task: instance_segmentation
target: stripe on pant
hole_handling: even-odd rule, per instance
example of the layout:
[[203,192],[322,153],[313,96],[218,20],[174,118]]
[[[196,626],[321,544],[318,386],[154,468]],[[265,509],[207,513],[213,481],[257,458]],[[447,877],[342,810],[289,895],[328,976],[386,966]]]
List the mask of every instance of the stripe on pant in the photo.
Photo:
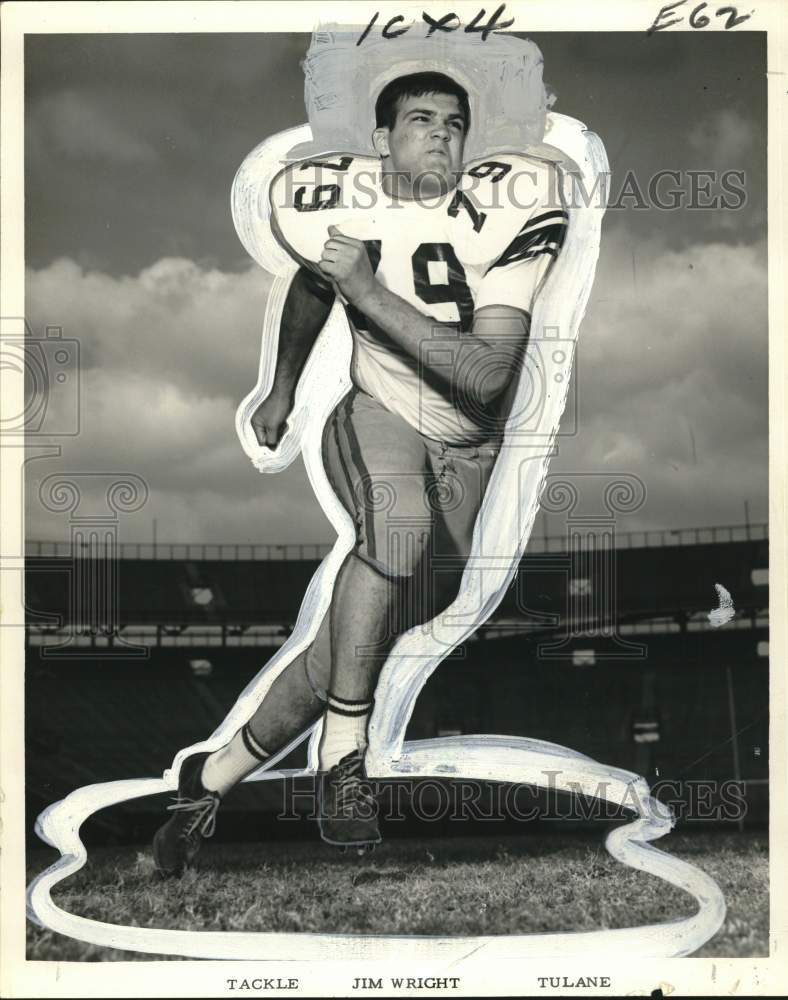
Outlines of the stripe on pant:
[[343,400],[332,416],[332,428],[335,446],[340,467],[337,471],[344,479],[345,487],[348,494],[346,502],[340,494],[340,500],[349,505],[348,512],[354,517],[354,525],[358,525],[359,513],[352,477],[347,465],[344,452],[340,438],[339,422],[340,418],[339,408],[344,409],[347,401]]
[[371,558],[376,559],[376,546],[374,516],[373,510],[366,502],[366,485],[371,483],[371,478],[361,452],[360,444],[352,424],[353,406],[358,392],[352,392],[346,399],[342,429],[347,440],[352,462],[361,478],[362,490],[362,497],[358,496],[356,490],[351,487],[355,504],[363,503],[364,527],[368,554]]

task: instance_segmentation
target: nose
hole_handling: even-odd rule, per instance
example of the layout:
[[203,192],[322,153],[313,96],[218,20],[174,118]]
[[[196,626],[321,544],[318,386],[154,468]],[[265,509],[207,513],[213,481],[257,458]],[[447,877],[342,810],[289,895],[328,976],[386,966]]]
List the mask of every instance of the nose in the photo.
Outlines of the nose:
[[436,122],[432,131],[432,137],[443,140],[448,140],[450,135],[448,125],[443,122]]

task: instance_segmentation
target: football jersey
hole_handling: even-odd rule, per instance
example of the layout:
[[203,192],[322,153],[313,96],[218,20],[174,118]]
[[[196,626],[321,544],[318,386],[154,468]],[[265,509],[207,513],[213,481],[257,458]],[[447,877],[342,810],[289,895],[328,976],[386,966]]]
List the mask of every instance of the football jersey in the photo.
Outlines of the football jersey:
[[568,217],[560,198],[558,173],[553,162],[519,154],[502,154],[466,165],[456,189],[439,196],[417,200],[393,199],[384,192],[379,158],[336,153],[291,164],[276,177],[270,188],[272,231],[292,258],[325,280],[317,265],[332,224],[343,234],[364,241],[374,274],[382,285],[437,322],[434,338],[426,338],[416,359],[350,304],[345,305],[354,341],[351,377],[356,385],[429,437],[453,443],[478,443],[490,435],[454,403],[449,368],[441,369],[442,357],[450,365],[451,354],[446,351],[447,336],[461,337],[471,331],[475,310],[494,304],[511,306],[531,314],[535,296],[549,266],[563,243]]

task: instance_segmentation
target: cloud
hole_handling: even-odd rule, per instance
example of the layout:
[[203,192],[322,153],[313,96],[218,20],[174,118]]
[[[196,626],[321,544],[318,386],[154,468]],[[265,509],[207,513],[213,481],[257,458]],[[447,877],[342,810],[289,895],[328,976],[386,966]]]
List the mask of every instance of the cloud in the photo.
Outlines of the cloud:
[[98,95],[81,93],[73,90],[64,90],[47,96],[37,102],[29,112],[26,124],[32,151],[37,155],[46,155],[47,151],[76,160],[103,160],[113,164],[136,166],[149,166],[157,163],[158,155],[154,147],[139,135],[129,130],[127,116],[120,117],[114,113],[109,101],[105,102]]
[[691,148],[702,155],[709,161],[707,166],[721,169],[740,169],[745,161],[749,162],[754,150],[760,143],[759,130],[754,122],[733,108],[722,108],[709,114],[693,126],[688,135],[688,141]]
[[768,406],[766,261],[765,245],[696,244],[681,252],[665,250],[657,244],[633,243],[618,232],[604,242],[591,303],[580,333],[576,371],[579,423],[577,437],[563,437],[551,470],[629,472],[642,478],[648,493],[647,505],[636,515],[622,520],[622,529],[742,522],[744,498],[750,499],[754,518],[767,519]]
[[[48,324],[62,326],[63,337],[77,339],[81,350],[80,434],[60,440],[63,455],[32,467],[28,490],[27,529],[29,538],[68,538],[68,516],[47,511],[38,498],[38,483],[53,472],[129,472],[142,477],[149,488],[149,499],[140,512],[121,517],[120,540],[149,540],[154,517],[161,541],[201,541],[208,539],[254,542],[297,542],[333,536],[313,495],[301,462],[277,476],[260,476],[243,453],[234,430],[235,407],[257,381],[262,321],[271,278],[255,266],[242,274],[229,274],[182,259],[163,259],[136,275],[119,278],[84,270],[66,258],[27,276],[28,320],[38,336]],[[60,426],[71,412],[69,401],[53,390],[46,426]],[[84,509],[103,510],[105,484],[87,481]]]
[[243,396],[249,387],[250,373],[257,370],[263,314],[271,278],[256,265],[239,274],[228,273],[181,258],[164,258],[133,276],[114,277],[101,272],[85,270],[70,259],[60,259],[44,269],[27,272],[28,319],[36,331],[55,324],[63,328],[63,335],[79,339],[83,373],[96,369],[122,380],[133,374],[139,378],[164,379],[186,396],[211,397]]
[[240,447],[234,428],[235,401],[225,398],[190,400],[165,379],[144,378],[133,372],[123,379],[116,373],[93,370],[84,376],[81,433],[75,438],[61,440],[62,456],[30,465],[27,486],[27,537],[66,540],[69,534],[69,514],[49,511],[38,495],[42,479],[58,472],[78,484],[81,517],[110,514],[106,504],[108,483],[129,473],[144,480],[149,497],[139,512],[119,515],[118,528],[120,541],[150,541],[154,518],[161,542],[202,542],[208,540],[253,543],[294,543],[319,537],[328,540],[332,532],[310,490],[301,462],[276,476],[263,476],[253,468]]
[[[313,495],[301,463],[276,476],[259,476],[241,450],[233,425],[235,407],[256,381],[261,326],[270,278],[257,268],[233,275],[183,259],[166,258],[134,276],[115,278],[63,260],[28,275],[27,299],[32,327],[39,335],[46,324],[63,326],[63,336],[79,338],[82,348],[82,429],[79,437],[63,440],[61,459],[32,462],[27,523],[30,537],[67,538],[67,518],[45,512],[36,499],[36,481],[54,470],[127,471],[144,477],[151,498],[141,512],[123,518],[121,539],[149,541],[154,517],[160,540],[268,543],[330,541],[334,535]],[[767,331],[765,246],[704,243],[675,252],[656,242],[634,241],[618,230],[605,238],[594,291],[580,334],[576,372],[579,420],[576,436],[562,436],[550,472],[630,473],[641,478],[648,493],[644,509],[620,519],[619,530],[742,522],[745,498],[754,520],[767,518]],[[551,516],[551,533],[561,529]]]

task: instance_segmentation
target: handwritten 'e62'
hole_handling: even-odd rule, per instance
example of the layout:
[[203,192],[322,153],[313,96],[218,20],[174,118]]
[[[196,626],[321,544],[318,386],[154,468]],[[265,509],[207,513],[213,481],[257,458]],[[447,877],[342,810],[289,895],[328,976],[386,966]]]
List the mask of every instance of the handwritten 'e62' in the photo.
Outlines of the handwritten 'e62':
[[[677,16],[672,20],[668,19],[677,13],[677,8],[684,6],[688,0],[677,0],[662,7],[647,32],[648,35],[673,26],[683,21],[684,16]],[[725,30],[736,27],[750,18],[754,10],[747,14],[740,15],[737,8],[732,6],[723,6],[716,9],[713,13],[713,18],[725,18],[723,26]],[[710,24],[712,18],[703,11],[710,8],[707,2],[703,2],[692,8],[687,19],[690,26],[695,29],[703,29]]]

